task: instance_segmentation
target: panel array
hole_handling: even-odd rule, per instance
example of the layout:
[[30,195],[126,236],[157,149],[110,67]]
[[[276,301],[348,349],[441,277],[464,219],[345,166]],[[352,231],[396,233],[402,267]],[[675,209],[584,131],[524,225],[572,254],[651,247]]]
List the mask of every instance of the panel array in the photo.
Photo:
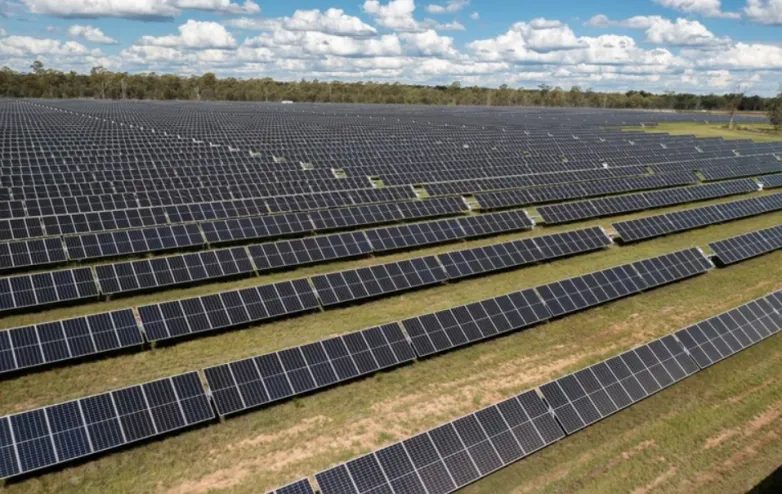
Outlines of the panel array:
[[352,270],[348,270],[324,275],[312,276],[312,282],[324,307],[350,302],[439,283],[446,281],[447,276],[435,256],[429,256]]
[[675,334],[701,369],[705,368],[750,346],[782,330],[782,290],[766,297],[751,302],[678,331]]
[[672,335],[667,336],[541,386],[540,390],[567,434],[571,434],[686,378],[699,370],[697,366]]
[[143,344],[142,335],[132,310],[122,310],[16,328],[0,331],[0,374],[100,354]]
[[11,270],[34,266],[42,266],[66,262],[67,258],[61,239],[54,239],[40,239],[0,244],[0,271]]
[[229,328],[312,310],[318,307],[316,296],[306,279],[299,279],[239,290],[137,307],[148,341],[162,341],[194,334]]
[[714,267],[712,263],[698,247],[680,251],[634,262],[632,266],[642,279],[646,289],[650,289],[701,274]]
[[782,187],[782,174],[777,174],[775,175],[770,175],[764,176],[759,178],[760,183],[763,184],[764,189],[770,189],[775,188]]
[[224,278],[254,272],[253,266],[244,248],[233,248],[188,254],[180,256],[163,257],[111,264],[99,265],[95,268],[102,293],[109,295],[158,288],[171,285]]
[[712,265],[699,249],[686,250],[615,267],[537,287],[537,291],[553,316],[556,317],[578,311],[651,288],[706,272]]
[[600,227],[586,229],[519,240],[469,249],[439,254],[438,258],[445,269],[449,279],[456,279],[497,270],[521,266],[528,264],[570,255],[592,251],[611,245],[612,241]]
[[161,435],[213,419],[214,414],[197,373],[192,372],[105,393],[0,418],[0,479],[15,476],[97,453],[118,448],[137,441]]
[[399,365],[413,360],[415,355],[397,322],[355,332],[305,345],[204,369],[206,378],[219,414],[223,416],[308,392]]
[[547,224],[555,224],[605,216],[617,215],[637,211],[722,197],[758,191],[757,183],[750,179],[730,182],[708,184],[692,187],[669,189],[622,196],[601,198],[585,201],[541,206],[536,209]]
[[270,492],[269,494],[315,494],[308,479],[302,479],[293,483]]
[[735,263],[780,249],[782,249],[782,226],[775,226],[775,227],[743,234],[726,239],[710,243],[709,246],[723,265],[727,265]]
[[442,352],[477,341],[525,328],[550,318],[550,314],[534,290],[528,289],[487,300],[407,319],[402,322],[410,338],[417,355],[426,356]]
[[698,181],[691,172],[677,172],[674,173],[591,182],[556,185],[517,190],[476,194],[475,198],[483,209],[495,209],[522,206],[605,195],[611,195],[634,191],[694,184]]
[[661,236],[666,234],[698,228],[705,226],[775,211],[782,210],[782,194],[775,194],[766,196],[675,212],[615,223],[612,225],[626,243]]
[[138,230],[96,233],[64,237],[69,259],[74,260],[94,259],[152,252],[157,252],[201,246],[206,244],[198,225],[184,225],[164,226]]
[[0,278],[0,311],[5,311],[44,306],[83,299],[97,297],[98,292],[94,277],[89,267],[25,275],[21,275],[5,278]]
[[248,248],[252,261],[259,272],[293,266],[298,266],[371,254],[373,249],[363,232],[354,232],[312,237],[311,238],[287,240],[250,246]]
[[533,391],[528,391],[504,401],[387,447],[316,474],[315,478],[322,494],[437,493],[449,493],[466,485],[561,439],[565,435],[540,397]]

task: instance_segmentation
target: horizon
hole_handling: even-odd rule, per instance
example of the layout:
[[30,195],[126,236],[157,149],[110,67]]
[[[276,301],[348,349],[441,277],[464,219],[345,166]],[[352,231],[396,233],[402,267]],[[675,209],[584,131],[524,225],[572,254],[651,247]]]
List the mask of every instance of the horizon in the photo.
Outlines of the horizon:
[[213,72],[218,78],[257,79],[268,77],[281,82],[308,81],[446,86],[457,80],[464,87],[496,88],[502,85],[533,90],[541,83],[568,90],[574,86],[599,92],[645,91],[652,93],[727,94],[745,90],[747,95],[773,96],[782,82],[782,45],[778,31],[782,23],[782,0],[640,0],[616,5],[603,1],[586,3],[569,0],[553,5],[525,5],[506,1],[451,0],[424,2],[401,0],[352,2],[303,0],[292,5],[248,0],[0,0],[0,66],[27,73],[36,59],[48,68],[85,74],[98,65],[114,72],[172,74],[188,77]]

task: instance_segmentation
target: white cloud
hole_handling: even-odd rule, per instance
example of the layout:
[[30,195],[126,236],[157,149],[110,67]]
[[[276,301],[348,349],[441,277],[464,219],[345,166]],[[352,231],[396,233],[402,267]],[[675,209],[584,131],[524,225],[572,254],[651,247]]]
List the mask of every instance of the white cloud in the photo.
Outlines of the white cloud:
[[773,69],[778,70],[782,69],[782,46],[753,43],[755,44],[738,42],[726,49],[712,52],[705,52],[701,50],[685,50],[682,54],[691,60],[694,66],[715,69],[721,68],[751,70]]
[[110,17],[147,20],[169,20],[181,14],[183,9],[189,9],[232,14],[260,14],[260,8],[253,0],[247,0],[241,5],[225,0],[21,0],[30,13],[49,15],[66,18],[93,18]]
[[478,12],[474,12],[470,14],[470,18],[475,21],[479,20],[480,18],[480,16]]
[[296,10],[292,17],[284,17],[277,19],[263,19],[241,18],[228,21],[228,25],[243,29],[251,29],[268,31],[279,27],[291,31],[312,31],[342,36],[365,37],[377,34],[377,29],[363,22],[359,18],[345,14],[342,9],[329,9],[324,12],[317,10]]
[[261,10],[258,4],[251,0],[246,0],[241,6],[237,3],[233,3],[229,0],[174,0],[171,2],[181,9],[188,9],[233,14],[259,14]]
[[117,44],[118,42],[105,34],[98,28],[87,25],[73,25],[68,28],[67,33],[72,37],[84,39],[91,42],[103,44]]
[[415,32],[424,30],[413,17],[415,6],[414,0],[391,0],[385,5],[381,4],[379,0],[366,0],[362,7],[363,11],[372,16],[378,25],[401,32]]
[[98,54],[100,50],[92,52],[83,45],[74,41],[63,42],[58,40],[37,38],[26,36],[9,36],[4,38],[0,39],[0,54],[11,57],[38,56],[44,55],[51,56],[63,56],[67,57],[94,54]]
[[595,15],[586,22],[585,21],[585,25],[589,26],[594,27],[606,28],[614,24],[606,15],[602,14]]
[[359,38],[339,36],[312,31],[289,31],[279,27],[272,31],[253,38],[247,38],[242,47],[269,49],[279,57],[290,59],[321,57],[330,55],[339,56],[370,57],[402,55],[402,48],[399,38],[395,33],[372,38]]
[[645,31],[645,40],[650,43],[677,46],[707,46],[724,45],[730,43],[730,39],[726,37],[717,37],[707,29],[704,25],[697,21],[679,18],[674,21],[658,16],[637,16],[618,21],[611,20],[606,16],[601,14],[592,17],[586,24],[590,26],[605,28],[613,26],[641,30]]
[[174,6],[170,0],[21,0],[30,12],[36,14],[43,14],[68,18],[86,18],[113,17],[154,20],[172,18],[180,13],[179,9]]
[[7,33],[1,26],[0,29],[0,36],[5,36]]
[[740,14],[733,12],[723,12],[721,9],[721,0],[652,0],[656,3],[665,7],[688,13],[693,13],[700,14],[706,17],[710,17],[736,19],[740,18]]
[[233,36],[226,30],[224,26],[214,22],[204,21],[196,21],[191,19],[184,24],[179,26],[180,35],[173,35],[157,37],[149,36],[143,36],[138,43],[140,45],[148,45],[160,47],[200,49],[213,48],[221,49],[228,48],[234,48],[237,44]]
[[582,40],[578,39],[570,28],[558,21],[553,21],[540,18],[527,22],[520,22],[512,25],[509,31],[492,39],[472,41],[468,45],[473,51],[491,59],[511,59],[535,61],[545,59],[545,53],[586,47],[586,43]]
[[744,10],[745,15],[754,22],[762,24],[775,25],[782,25],[782,0],[747,0],[747,4]]
[[60,29],[58,27],[49,25],[51,26],[47,26],[45,30],[50,33],[59,32]]
[[446,58],[457,58],[460,54],[453,46],[453,38],[446,36],[440,36],[432,29],[419,33],[403,33],[399,35],[402,40],[405,41],[407,50],[409,53],[421,56],[438,56]]
[[449,0],[445,5],[435,4],[430,4],[426,6],[426,11],[432,14],[454,13],[459,11],[466,7],[470,4],[470,0]]
[[423,27],[443,31],[463,31],[466,29],[464,25],[456,21],[445,23],[440,23],[432,19],[425,19],[422,24]]

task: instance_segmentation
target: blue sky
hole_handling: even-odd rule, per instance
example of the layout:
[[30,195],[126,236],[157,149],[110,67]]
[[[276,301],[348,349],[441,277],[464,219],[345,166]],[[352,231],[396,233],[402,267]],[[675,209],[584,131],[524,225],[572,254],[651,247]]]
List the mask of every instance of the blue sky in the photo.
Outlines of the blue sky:
[[627,0],[622,2],[561,0],[554,2],[463,0],[293,0],[286,2],[259,0],[0,0],[0,65],[25,71],[36,58],[49,67],[85,72],[97,64],[116,71],[198,74],[211,70],[221,76],[270,77],[286,80],[306,79],[424,83],[433,84],[461,81],[463,85],[534,87],[543,83],[555,86],[618,90],[639,89],[658,91],[727,92],[739,87],[751,93],[773,94],[782,82],[782,0]]

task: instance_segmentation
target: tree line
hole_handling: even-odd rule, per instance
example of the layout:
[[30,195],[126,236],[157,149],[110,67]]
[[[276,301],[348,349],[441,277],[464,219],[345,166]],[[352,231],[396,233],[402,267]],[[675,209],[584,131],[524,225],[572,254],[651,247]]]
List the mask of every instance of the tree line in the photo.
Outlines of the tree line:
[[457,82],[447,85],[433,86],[367,82],[312,81],[284,82],[266,78],[237,79],[232,77],[218,78],[212,72],[197,76],[182,76],[170,74],[113,72],[96,66],[87,74],[64,72],[46,67],[39,61],[35,61],[27,72],[16,71],[4,66],[0,72],[0,96],[19,98],[86,98],[109,99],[261,101],[360,103],[467,105],[577,107],[686,110],[770,111],[775,99],[756,96],[746,96],[742,93],[697,95],[670,91],[660,94],[643,91],[601,92],[574,86],[567,90],[557,86],[541,85],[533,89],[508,87],[488,88],[475,86],[465,87]]

